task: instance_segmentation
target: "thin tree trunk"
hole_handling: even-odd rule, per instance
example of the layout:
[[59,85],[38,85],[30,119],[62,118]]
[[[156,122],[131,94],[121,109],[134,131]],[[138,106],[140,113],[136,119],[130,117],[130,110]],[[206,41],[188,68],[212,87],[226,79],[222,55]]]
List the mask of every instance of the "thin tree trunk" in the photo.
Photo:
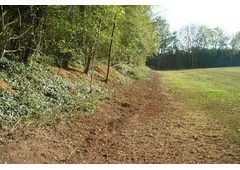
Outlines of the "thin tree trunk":
[[191,63],[191,68],[194,68],[194,53],[192,51],[192,55],[191,53],[192,56]]
[[1,11],[2,25],[2,31],[5,31],[4,15],[3,6],[4,5],[1,5]]
[[105,81],[105,83],[107,83],[109,79],[110,72],[111,58],[112,45],[113,43],[114,32],[116,24],[116,19],[117,15],[115,14],[113,26],[112,31],[110,44],[109,48],[108,63],[107,75]]
[[98,41],[100,34],[101,27],[102,19],[99,20],[99,25],[97,35],[97,40],[95,44],[95,54],[94,52],[92,61],[91,70],[91,85],[90,92],[92,92],[92,85],[94,74],[93,69],[94,67],[95,55],[97,55],[98,47]]
[[88,55],[86,62],[86,68],[84,69],[84,73],[88,74],[90,68],[92,57],[90,55],[92,54]]

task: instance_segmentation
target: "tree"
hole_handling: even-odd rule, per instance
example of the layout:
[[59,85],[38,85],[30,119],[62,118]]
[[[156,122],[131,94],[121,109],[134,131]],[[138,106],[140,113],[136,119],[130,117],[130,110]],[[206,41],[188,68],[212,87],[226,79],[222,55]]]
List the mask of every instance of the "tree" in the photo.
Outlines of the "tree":
[[230,37],[226,36],[224,32],[221,28],[217,27],[213,29],[212,29],[211,33],[212,39],[212,47],[217,50],[223,49],[223,48],[227,47],[228,42],[229,38]]
[[188,63],[191,68],[194,68],[195,66],[195,53],[196,49],[200,43],[198,42],[201,42],[197,39],[199,38],[198,33],[198,28],[197,26],[192,24],[193,25],[188,25],[180,29],[179,36],[179,37],[181,44],[181,49],[185,51],[189,54],[189,63]]
[[159,37],[157,34],[155,26],[153,20],[152,20],[150,15],[151,7],[149,6],[124,6],[125,12],[125,19],[120,22],[122,23],[119,23],[120,31],[122,33],[121,38],[121,50],[120,55],[123,56],[123,60],[128,64],[141,65],[145,64],[147,57],[148,56],[153,54],[151,53],[156,53],[159,47],[159,41],[160,43]]
[[[120,63],[127,63],[136,66],[145,64],[147,57],[155,53],[159,50],[160,36],[157,32],[157,26],[151,14],[151,6],[87,6],[76,6],[72,5],[62,6],[37,6],[30,5],[26,6],[1,6],[0,47],[1,57],[11,57],[27,63],[35,52],[43,55],[48,56],[49,62],[62,68],[69,68],[68,66],[76,63],[81,65],[87,75],[93,67],[95,61],[112,65]],[[113,16],[116,14],[117,17],[115,21]],[[114,32],[112,28],[115,22]],[[114,35],[114,42],[112,35]]]
[[231,67],[233,62],[233,58],[235,58],[238,54],[240,50],[240,32],[238,32],[231,38],[230,42],[230,46],[232,54],[230,57],[229,64]]
[[176,43],[176,36],[170,32],[170,28],[168,23],[167,23],[166,19],[165,19],[160,16],[156,16],[158,17],[154,18],[154,26],[156,30],[157,34],[157,35],[159,38],[159,48],[155,55],[153,60],[155,60],[157,61],[152,64],[156,68],[160,68],[162,63],[163,58],[167,56],[168,54],[169,53],[174,52],[172,51],[177,48],[173,48],[174,45],[176,47],[174,43]]
[[41,47],[43,33],[39,30],[43,30],[43,19],[46,13],[47,7],[45,6],[33,6],[29,5],[27,6],[1,6],[1,43],[0,41],[1,47],[1,53],[2,53],[1,57],[4,57],[7,52],[8,55],[12,54],[16,54],[15,59],[18,55],[19,60],[28,63],[30,56]]
[[[187,25],[181,28],[179,32],[174,34],[178,37],[171,43],[175,44],[171,46],[178,50],[172,50],[175,51],[171,53],[167,53],[161,56],[161,63],[160,68],[167,69],[191,68],[214,67],[219,67],[237,65],[240,63],[240,33],[238,33],[232,37],[230,42],[228,36],[220,27],[214,28],[209,28],[203,25],[196,25],[190,24],[192,25]],[[154,56],[155,59],[151,60],[147,64],[157,63],[160,61]]]
[[230,42],[231,49],[236,50],[240,50],[240,32],[237,32],[232,38]]
[[108,62],[108,66],[107,73],[105,81],[107,83],[109,79],[110,71],[111,59],[111,55],[113,43],[114,33],[116,24],[117,14],[115,13],[113,24],[112,30],[110,43],[109,47]]

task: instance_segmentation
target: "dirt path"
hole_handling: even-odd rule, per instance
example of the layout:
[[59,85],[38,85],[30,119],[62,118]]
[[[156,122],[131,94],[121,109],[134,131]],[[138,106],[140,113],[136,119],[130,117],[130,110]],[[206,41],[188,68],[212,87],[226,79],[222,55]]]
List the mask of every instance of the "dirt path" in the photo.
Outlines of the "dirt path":
[[17,139],[12,136],[12,142],[6,146],[0,143],[0,163],[240,163],[240,149],[230,143],[228,138],[224,136],[224,128],[219,126],[214,122],[210,122],[207,118],[200,114],[191,112],[182,102],[174,102],[173,98],[163,90],[159,73],[153,71],[149,80],[139,80],[130,86],[119,85],[111,88],[115,91],[107,102],[97,109],[94,113],[90,113],[77,120],[73,120],[66,122],[62,122],[54,129],[29,129],[19,132]]

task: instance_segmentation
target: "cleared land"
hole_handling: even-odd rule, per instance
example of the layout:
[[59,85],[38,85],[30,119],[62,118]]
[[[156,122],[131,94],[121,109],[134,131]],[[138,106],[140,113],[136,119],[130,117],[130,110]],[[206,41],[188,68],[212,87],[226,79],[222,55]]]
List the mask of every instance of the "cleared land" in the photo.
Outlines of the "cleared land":
[[0,142],[0,163],[240,163],[240,147],[231,139],[233,138],[225,133],[230,129],[218,121],[214,120],[206,113],[196,107],[188,106],[188,104],[195,104],[193,99],[186,99],[192,96],[186,92],[191,91],[192,87],[191,81],[187,81],[188,87],[182,85],[184,79],[180,75],[190,75],[195,73],[190,70],[185,72],[151,72],[148,79],[142,80],[138,80],[134,83],[130,85],[109,84],[108,88],[112,89],[112,93],[107,102],[97,108],[94,113],[88,113],[78,118],[62,121],[54,127],[49,128],[34,128],[26,127],[23,129],[16,130],[6,136],[2,136]]
[[164,75],[164,81],[168,88],[168,91],[176,96],[176,100],[183,101],[187,103],[191,110],[203,114],[209,118],[215,123],[227,128],[226,134],[229,135],[232,141],[240,146],[240,70],[239,66],[234,68],[222,68],[200,69],[191,70],[173,71],[166,71],[161,73]]

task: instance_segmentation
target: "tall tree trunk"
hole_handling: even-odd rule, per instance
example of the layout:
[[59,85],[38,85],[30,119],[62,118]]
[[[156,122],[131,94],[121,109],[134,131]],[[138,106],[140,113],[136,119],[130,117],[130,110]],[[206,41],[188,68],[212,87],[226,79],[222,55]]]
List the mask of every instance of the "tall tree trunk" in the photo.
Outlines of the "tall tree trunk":
[[3,6],[4,5],[1,5],[1,15],[2,25],[1,26],[2,30],[0,31],[5,31],[4,15]]
[[232,66],[232,55],[230,55],[229,66]]
[[[82,23],[81,21],[81,26],[83,29],[85,25],[84,21],[85,17],[85,6],[84,5],[80,5],[79,7],[81,14],[81,19]],[[84,45],[84,32],[85,34],[84,30],[84,28],[81,32],[79,39],[79,45],[82,46]]]
[[110,72],[111,58],[112,45],[113,43],[114,32],[116,24],[116,19],[117,15],[115,14],[113,26],[112,31],[110,44],[109,48],[108,63],[107,75],[105,81],[105,83],[107,83],[109,79]]
[[194,68],[194,52],[192,52],[191,57],[191,68]]
[[90,92],[92,92],[92,85],[94,74],[93,70],[94,66],[95,56],[97,55],[98,49],[98,41],[100,34],[102,19],[103,18],[100,18],[99,23],[97,35],[97,42],[96,40],[94,47],[95,45],[95,52],[93,53],[93,57],[91,67],[91,85]]
[[88,55],[86,63],[86,66],[84,70],[84,73],[88,74],[88,72],[89,72],[92,58],[90,55],[92,54]]

